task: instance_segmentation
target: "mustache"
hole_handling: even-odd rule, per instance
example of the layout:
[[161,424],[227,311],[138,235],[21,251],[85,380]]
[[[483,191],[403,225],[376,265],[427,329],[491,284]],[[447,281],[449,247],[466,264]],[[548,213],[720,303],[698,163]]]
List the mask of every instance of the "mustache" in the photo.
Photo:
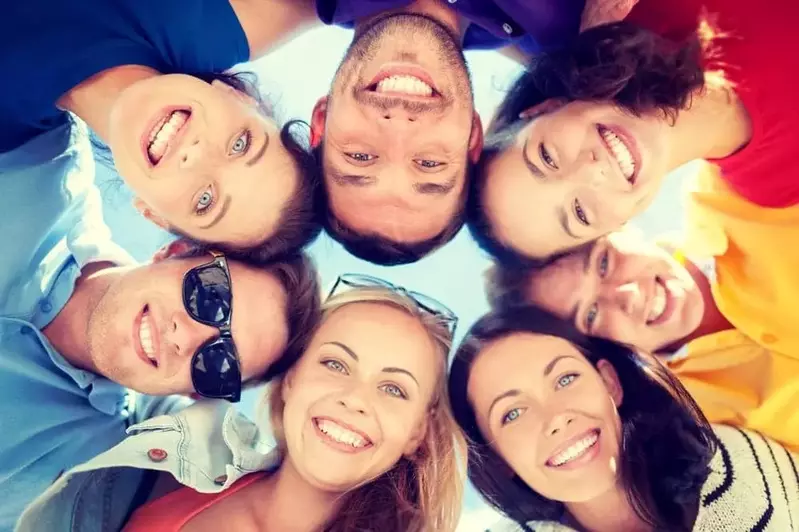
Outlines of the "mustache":
[[381,111],[387,111],[399,108],[410,114],[421,114],[435,112],[442,112],[451,106],[451,102],[443,97],[438,97],[429,102],[404,99],[403,97],[385,96],[379,95],[369,90],[362,90],[355,89],[353,95],[355,100],[360,104],[375,108]]

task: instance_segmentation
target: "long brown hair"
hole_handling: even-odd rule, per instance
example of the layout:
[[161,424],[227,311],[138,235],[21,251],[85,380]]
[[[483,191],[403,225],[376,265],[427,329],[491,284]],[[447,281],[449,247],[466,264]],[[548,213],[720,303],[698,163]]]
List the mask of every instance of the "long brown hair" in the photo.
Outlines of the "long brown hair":
[[[460,513],[465,471],[464,462],[466,449],[465,442],[453,418],[446,391],[446,362],[452,339],[446,325],[432,315],[421,310],[411,299],[384,288],[357,288],[332,297],[323,305],[320,325],[333,313],[344,306],[367,302],[384,304],[404,311],[418,319],[438,348],[441,366],[436,390],[430,404],[425,435],[413,459],[404,457],[390,470],[368,483],[358,487],[346,494],[342,508],[325,529],[329,532],[360,531],[403,532],[454,532]],[[286,448],[283,426],[284,405],[282,395],[283,379],[278,379],[270,387],[268,399],[272,429],[279,447],[285,454]]]

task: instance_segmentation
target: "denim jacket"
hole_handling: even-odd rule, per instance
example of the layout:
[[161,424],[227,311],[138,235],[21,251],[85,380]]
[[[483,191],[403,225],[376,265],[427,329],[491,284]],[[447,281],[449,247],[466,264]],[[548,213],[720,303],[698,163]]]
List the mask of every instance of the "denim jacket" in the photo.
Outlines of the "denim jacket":
[[247,473],[277,468],[280,460],[277,452],[256,425],[227,402],[220,400],[203,400],[176,414],[156,417],[130,427],[127,438],[115,447],[66,473],[28,507],[18,521],[16,532],[107,532],[119,530],[124,526],[146,471],[169,472],[179,482],[200,492],[211,493],[223,491]]

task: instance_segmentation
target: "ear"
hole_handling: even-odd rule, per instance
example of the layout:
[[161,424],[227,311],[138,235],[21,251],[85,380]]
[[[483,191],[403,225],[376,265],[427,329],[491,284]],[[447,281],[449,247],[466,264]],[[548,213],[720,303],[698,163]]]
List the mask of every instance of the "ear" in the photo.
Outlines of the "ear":
[[191,247],[189,243],[181,239],[178,239],[163,246],[153,255],[152,260],[153,263],[157,263],[172,257],[182,255],[188,251]]
[[603,359],[598,362],[597,367],[599,373],[604,382],[605,386],[614,402],[617,409],[621,406],[623,398],[623,391],[617,372],[611,363]]
[[137,197],[135,197],[133,201],[133,205],[140,214],[153,223],[165,230],[170,231],[170,225],[168,221],[159,215],[153,212],[150,208],[144,201]]
[[403,455],[410,460],[413,460],[414,455],[425,438],[429,423],[435,414],[435,409],[430,409],[427,416],[420,421],[411,433],[411,437],[404,450]]
[[483,126],[479,114],[475,112],[473,117],[472,128],[470,136],[468,151],[468,155],[470,162],[474,164],[477,163],[482,152],[484,141]]
[[312,114],[310,127],[311,131],[310,142],[312,148],[316,148],[320,145],[324,135],[326,120],[328,100],[328,96],[322,96],[316,103],[313,109]]
[[211,83],[212,86],[233,96],[241,102],[254,108],[258,108],[259,106],[258,102],[251,96],[219,80],[213,80]]
[[553,112],[567,104],[565,100],[552,98],[535,105],[526,109],[519,114],[519,118],[524,119],[531,119],[542,114]]

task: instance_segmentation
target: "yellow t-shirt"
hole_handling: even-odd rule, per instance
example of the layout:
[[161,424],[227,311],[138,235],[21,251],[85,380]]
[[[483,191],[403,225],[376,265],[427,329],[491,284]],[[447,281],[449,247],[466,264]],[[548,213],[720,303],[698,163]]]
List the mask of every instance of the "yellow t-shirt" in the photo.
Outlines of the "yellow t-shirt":
[[678,376],[711,422],[732,424],[758,431],[782,443],[795,451],[799,451],[799,206],[780,209],[765,208],[753,204],[734,193],[721,178],[716,167],[706,163],[690,183],[687,200],[688,228],[685,243],[686,255],[714,259],[716,276],[711,282],[714,299],[719,309],[736,329],[713,334],[691,341],[682,355],[674,358],[667,363]]

